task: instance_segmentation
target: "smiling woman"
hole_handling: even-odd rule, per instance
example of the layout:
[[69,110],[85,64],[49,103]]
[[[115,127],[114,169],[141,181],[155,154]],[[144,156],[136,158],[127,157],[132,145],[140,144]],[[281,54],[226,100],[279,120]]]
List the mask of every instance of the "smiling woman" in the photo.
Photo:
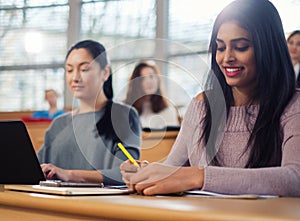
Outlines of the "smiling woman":
[[255,96],[257,84],[256,79],[256,70],[255,57],[253,45],[250,34],[247,30],[241,28],[238,22],[227,22],[220,27],[218,35],[216,39],[217,46],[216,57],[216,61],[221,70],[224,74],[227,84],[232,87],[232,89],[235,105],[236,106],[246,105],[252,102],[253,103],[257,102]]
[[299,149],[300,137],[300,91],[295,89],[295,76],[292,63],[290,58],[280,17],[277,10],[269,0],[235,0],[224,8],[219,14],[215,20],[210,41],[211,63],[211,73],[206,89],[192,100],[185,115],[180,131],[168,157],[163,163],[150,163],[132,174],[132,165],[126,162],[121,165],[123,179],[128,185],[142,194],[148,195],[180,192],[191,189],[199,189],[228,194],[253,194],[291,196],[300,196],[300,153]]

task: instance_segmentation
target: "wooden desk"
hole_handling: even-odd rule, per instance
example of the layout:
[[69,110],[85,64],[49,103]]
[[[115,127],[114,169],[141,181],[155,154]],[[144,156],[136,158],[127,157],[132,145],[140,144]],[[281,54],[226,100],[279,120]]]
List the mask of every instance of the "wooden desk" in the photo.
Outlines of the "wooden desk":
[[50,221],[91,220],[166,220],[204,220],[217,221],[221,220],[240,221],[248,221],[252,220],[261,221],[285,221],[300,220],[300,198],[279,198],[250,200],[205,198],[194,196],[186,196],[182,197],[172,196],[156,196],[150,197],[135,195],[101,196],[66,197],[42,194],[33,194],[9,191],[0,192],[0,220],[11,221],[36,221],[45,220]]
[[143,132],[142,135],[141,155],[140,158],[142,160],[147,160],[150,162],[161,162],[165,160],[172,147],[173,143],[174,143],[179,131],[157,131],[153,132]]
[[33,112],[33,111],[16,111],[12,112],[0,112],[0,120],[20,120],[25,117],[26,118],[28,118],[32,116]]

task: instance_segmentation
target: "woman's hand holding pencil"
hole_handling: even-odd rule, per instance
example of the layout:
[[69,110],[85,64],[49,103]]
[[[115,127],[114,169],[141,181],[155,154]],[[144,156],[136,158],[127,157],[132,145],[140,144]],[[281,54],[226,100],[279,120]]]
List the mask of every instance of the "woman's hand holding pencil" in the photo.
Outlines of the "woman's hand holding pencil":
[[135,165],[135,166],[140,167],[140,166],[137,162],[130,154],[126,149],[121,143],[118,143],[118,146],[129,160],[129,161]]
[[143,161],[135,160],[121,143],[118,143],[118,146],[122,151],[128,159],[128,160],[121,164],[120,169],[123,176],[123,179],[127,186],[133,189],[135,188],[129,184],[130,177],[124,179],[125,172],[127,174],[133,174],[137,172],[140,169],[148,165],[149,163],[148,161],[144,160]]

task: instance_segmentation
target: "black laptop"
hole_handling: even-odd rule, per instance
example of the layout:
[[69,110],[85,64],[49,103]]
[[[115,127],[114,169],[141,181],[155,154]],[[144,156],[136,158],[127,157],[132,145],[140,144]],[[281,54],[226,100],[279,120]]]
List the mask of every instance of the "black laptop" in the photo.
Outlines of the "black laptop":
[[27,184],[32,185],[39,184],[43,186],[70,187],[101,187],[104,185],[101,183],[86,183],[70,182],[58,180],[45,180],[44,176],[37,157],[26,127],[23,121],[0,121],[0,184]]
[[45,179],[38,160],[30,138],[25,125],[22,121],[0,121],[0,184],[39,184],[40,181],[44,181]]
[[[96,195],[119,194],[128,194],[134,191],[129,188],[104,187],[102,183],[87,183],[65,182],[57,180],[52,181],[50,180],[45,180],[43,173],[30,138],[25,125],[22,121],[0,121],[0,184],[6,184],[4,189],[29,192],[34,192],[54,194],[65,195]],[[19,184],[17,185],[10,185],[12,184]]]

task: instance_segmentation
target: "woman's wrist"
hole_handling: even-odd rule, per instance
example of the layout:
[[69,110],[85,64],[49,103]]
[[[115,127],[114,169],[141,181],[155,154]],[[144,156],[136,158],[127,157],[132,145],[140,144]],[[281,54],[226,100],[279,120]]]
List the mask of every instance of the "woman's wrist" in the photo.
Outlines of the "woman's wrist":
[[64,181],[77,181],[74,176],[74,171],[72,170],[66,170],[66,180]]
[[204,183],[204,168],[202,167],[192,167],[193,169],[193,176],[192,176],[193,178],[192,189],[199,189],[203,187]]

